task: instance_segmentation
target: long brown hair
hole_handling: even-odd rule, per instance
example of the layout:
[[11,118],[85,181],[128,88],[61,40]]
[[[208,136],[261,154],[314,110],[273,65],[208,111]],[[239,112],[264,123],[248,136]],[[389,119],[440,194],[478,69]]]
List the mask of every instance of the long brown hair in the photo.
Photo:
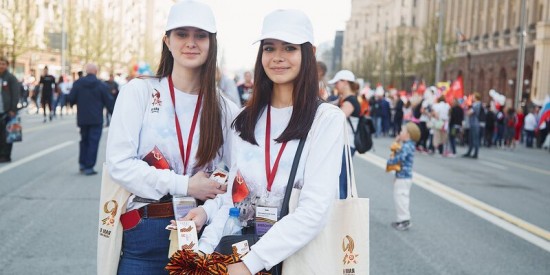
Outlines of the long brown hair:
[[[311,43],[308,42],[300,45],[302,58],[300,71],[294,82],[293,95],[293,111],[288,125],[281,135],[274,141],[283,142],[306,137],[313,122],[317,107],[317,102],[319,90],[318,82],[317,65],[313,47]],[[258,145],[254,135],[255,126],[264,107],[271,103],[271,99],[273,91],[273,82],[267,75],[262,65],[263,41],[262,41],[259,48],[255,65],[253,94],[247,105],[234,121],[232,127],[238,131],[241,138],[252,144]]]
[[[215,79],[217,56],[217,39],[215,33],[209,33],[209,38],[210,44],[207,58],[205,64],[201,65],[200,76],[200,81],[201,85],[199,93],[203,98],[200,123],[200,136],[197,154],[196,155],[196,167],[201,167],[207,164],[215,158],[219,149],[224,143],[222,130],[221,115],[221,109],[220,104],[221,100],[220,95],[216,92]],[[172,72],[174,64],[174,58],[163,40],[162,52],[160,61],[156,75],[158,79],[169,76]],[[171,31],[167,31],[166,36],[170,36]]]

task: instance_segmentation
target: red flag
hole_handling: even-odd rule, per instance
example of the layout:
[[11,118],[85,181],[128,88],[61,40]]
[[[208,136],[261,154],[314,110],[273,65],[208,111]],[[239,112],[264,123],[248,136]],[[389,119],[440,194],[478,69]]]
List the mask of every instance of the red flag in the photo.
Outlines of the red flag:
[[463,81],[462,76],[458,76],[456,80],[452,83],[451,88],[452,96],[453,94],[454,98],[462,98],[464,93],[463,88]]
[[423,95],[424,91],[426,90],[426,86],[423,80],[418,87],[418,88],[416,92],[421,95]]

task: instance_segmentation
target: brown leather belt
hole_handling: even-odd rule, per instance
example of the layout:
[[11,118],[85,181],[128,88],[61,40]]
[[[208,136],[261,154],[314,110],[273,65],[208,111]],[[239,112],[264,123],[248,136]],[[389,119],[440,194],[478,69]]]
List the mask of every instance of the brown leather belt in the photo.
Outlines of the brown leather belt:
[[152,203],[138,209],[139,212],[141,217],[148,218],[163,218],[174,217],[173,205],[171,201],[170,202],[156,203]]

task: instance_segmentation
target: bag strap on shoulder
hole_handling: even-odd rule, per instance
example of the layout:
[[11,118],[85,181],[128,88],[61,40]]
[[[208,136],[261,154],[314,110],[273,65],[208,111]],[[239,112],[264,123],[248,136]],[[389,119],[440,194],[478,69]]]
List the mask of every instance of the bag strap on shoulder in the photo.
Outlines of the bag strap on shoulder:
[[[303,137],[305,138],[300,139],[293,162],[286,189],[285,190],[285,194],[282,205],[281,212],[281,218],[285,216],[289,213],[289,204],[290,198],[294,184],[296,174],[299,163],[303,149],[307,137]],[[323,103],[320,99],[317,102],[317,108]]]

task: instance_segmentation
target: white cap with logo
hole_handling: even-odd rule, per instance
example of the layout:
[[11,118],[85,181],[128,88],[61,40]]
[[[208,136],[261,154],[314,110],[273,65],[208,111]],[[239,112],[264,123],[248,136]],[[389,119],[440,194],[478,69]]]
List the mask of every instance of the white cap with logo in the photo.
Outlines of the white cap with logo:
[[351,82],[355,82],[355,76],[351,71],[347,70],[342,70],[338,72],[337,72],[333,79],[327,82],[330,84],[334,84],[339,81],[342,80],[350,81]]
[[284,9],[279,9],[268,14],[264,19],[260,37],[255,42],[255,43],[265,39],[275,39],[294,44],[302,44],[307,42],[314,43],[313,28],[311,22],[306,14],[300,10],[290,9],[282,10]]
[[179,2],[178,2],[172,6],[169,12],[167,23],[165,31],[168,31],[180,27],[194,27],[205,30],[210,33],[215,33],[217,32],[214,14],[209,6],[200,1],[192,0],[184,0]]

